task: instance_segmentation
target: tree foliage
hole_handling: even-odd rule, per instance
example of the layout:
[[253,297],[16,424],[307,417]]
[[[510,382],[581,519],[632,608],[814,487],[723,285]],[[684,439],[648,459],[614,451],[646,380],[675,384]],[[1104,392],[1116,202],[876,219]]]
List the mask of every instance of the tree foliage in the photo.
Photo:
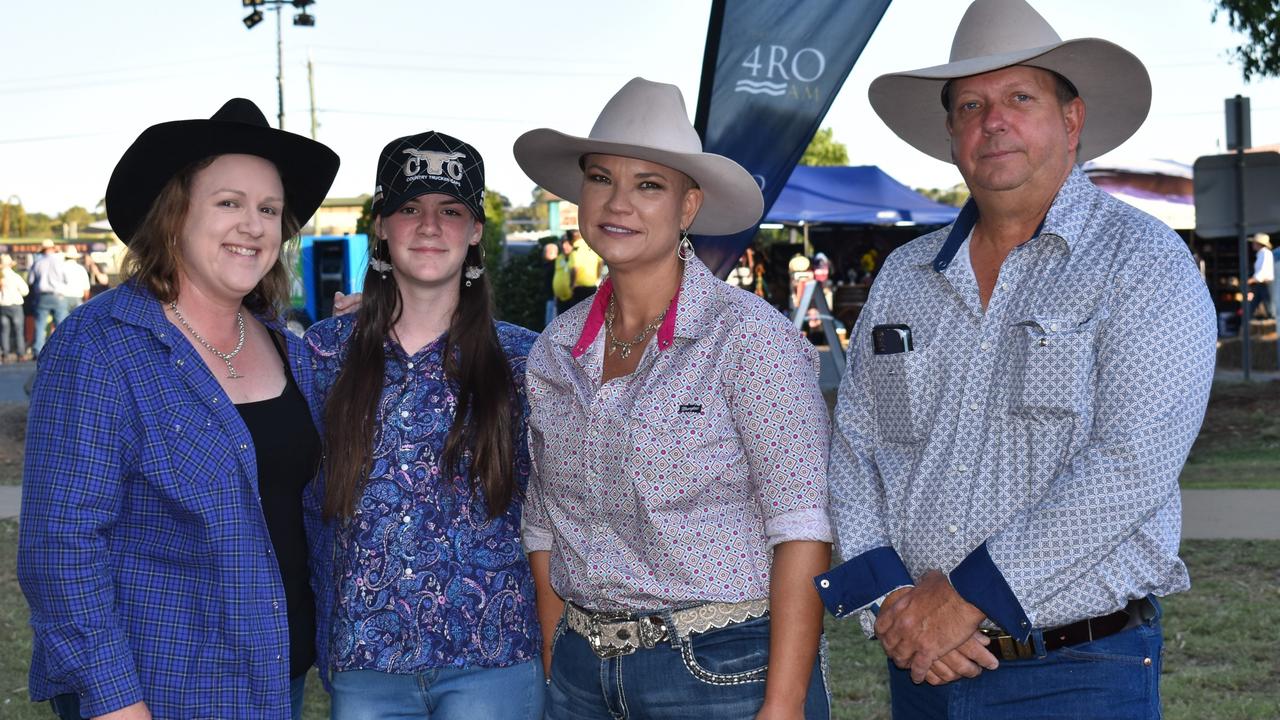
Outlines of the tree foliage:
[[506,209],[509,205],[507,198],[497,191],[486,188],[484,198],[485,223],[481,242],[485,255],[485,264],[488,269],[492,270],[498,267],[503,253],[505,242],[505,231]]
[[1230,27],[1247,38],[1246,42],[1230,51],[1234,58],[1241,66],[1243,77],[1246,81],[1268,77],[1280,77],[1280,0],[1215,0],[1216,5],[1211,18],[1216,22],[1220,14],[1225,14]]
[[817,131],[799,162],[801,165],[814,166],[844,166],[849,164],[848,151],[846,146],[842,143],[835,141],[833,128],[824,128]]
[[916,188],[916,192],[936,202],[961,208],[969,198],[970,194],[967,186],[963,183],[959,183],[947,189],[931,188]]

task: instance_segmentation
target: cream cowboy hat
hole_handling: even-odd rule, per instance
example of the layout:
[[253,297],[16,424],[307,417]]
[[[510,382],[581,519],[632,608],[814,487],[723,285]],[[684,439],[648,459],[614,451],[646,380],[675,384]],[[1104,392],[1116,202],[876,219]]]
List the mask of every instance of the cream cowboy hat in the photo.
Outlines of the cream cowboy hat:
[[613,96],[601,112],[588,137],[575,137],[545,127],[522,134],[514,144],[514,157],[526,174],[541,187],[571,202],[579,203],[583,176],[581,160],[584,155],[595,153],[642,159],[681,171],[694,180],[703,191],[704,202],[689,230],[694,233],[710,235],[732,234],[754,226],[763,213],[763,199],[759,186],[744,168],[727,157],[703,152],[700,138],[689,121],[682,95],[676,86],[634,78]]
[[1265,233],[1257,233],[1251,236],[1251,241],[1267,249],[1272,249],[1272,242],[1269,235]]
[[1135,55],[1115,44],[1095,37],[1063,41],[1043,17],[1024,0],[976,0],[969,7],[955,32],[949,64],[880,76],[869,87],[869,99],[877,114],[899,137],[926,154],[949,163],[953,161],[940,93],[947,81],[1023,64],[1048,70],[1067,78],[1077,89],[1088,110],[1076,162],[1095,158],[1119,146],[1141,126],[1151,106],[1151,82],[1145,67]]

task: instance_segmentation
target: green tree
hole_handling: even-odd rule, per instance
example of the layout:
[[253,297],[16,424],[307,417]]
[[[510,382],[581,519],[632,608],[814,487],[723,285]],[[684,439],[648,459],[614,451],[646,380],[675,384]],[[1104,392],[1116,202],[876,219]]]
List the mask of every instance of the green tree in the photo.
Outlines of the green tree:
[[965,183],[959,183],[947,189],[931,188],[916,188],[916,192],[936,202],[961,208],[971,195]]
[[490,270],[497,268],[501,260],[505,243],[505,230],[506,210],[510,205],[508,199],[499,192],[486,188],[484,198],[485,225],[481,242],[485,253],[485,265]]
[[76,205],[69,208],[59,216],[59,221],[64,224],[74,223],[78,226],[82,228],[93,222],[94,218],[93,214],[81,206]]
[[1225,14],[1229,25],[1233,30],[1246,36],[1246,42],[1231,51],[1232,56],[1241,66],[1243,78],[1247,81],[1257,78],[1280,77],[1280,0],[1215,0],[1216,5],[1211,18],[1215,23],[1221,14]]
[[844,166],[849,164],[848,151],[846,146],[842,143],[835,141],[833,136],[834,132],[832,128],[825,128],[817,131],[799,162],[800,165],[815,166]]
[[373,230],[373,214],[371,209],[373,200],[371,195],[363,204],[361,212],[356,224],[356,233],[365,235],[371,237]]

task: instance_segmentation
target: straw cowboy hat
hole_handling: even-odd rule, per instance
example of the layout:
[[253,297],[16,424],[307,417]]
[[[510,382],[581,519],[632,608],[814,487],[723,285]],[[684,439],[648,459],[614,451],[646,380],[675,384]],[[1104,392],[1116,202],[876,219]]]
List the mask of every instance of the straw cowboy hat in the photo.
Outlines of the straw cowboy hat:
[[1114,43],[1092,37],[1063,41],[1042,16],[1023,0],[976,0],[968,8],[955,34],[948,64],[880,76],[869,86],[869,99],[877,114],[898,136],[927,155],[952,163],[950,140],[945,124],[946,111],[940,103],[942,89],[948,81],[1017,65],[1037,67],[1057,73],[1074,85],[1088,110],[1076,162],[1095,158],[1119,146],[1143,124],[1151,103],[1151,82],[1145,67],[1136,56]]
[[1268,249],[1272,249],[1273,245],[1269,235],[1265,233],[1257,233],[1251,236],[1251,241],[1259,245]]
[[582,157],[595,153],[642,159],[678,170],[691,177],[703,191],[705,201],[688,231],[700,234],[725,236],[755,226],[763,212],[763,199],[759,186],[744,168],[727,157],[702,151],[701,140],[689,121],[682,95],[676,86],[634,77],[605,105],[588,137],[577,137],[546,128],[532,130],[519,137],[514,144],[514,156],[524,172],[541,187],[571,202],[579,203],[583,178]]
[[250,154],[269,160],[276,166],[284,186],[286,207],[300,223],[305,223],[320,205],[329,189],[339,167],[339,158],[329,147],[303,136],[272,128],[259,108],[247,99],[235,98],[228,101],[210,118],[165,122],[147,128],[125,152],[112,173],[105,196],[107,214],[112,228],[124,243],[128,244],[165,184],[187,165],[205,158],[225,154]]

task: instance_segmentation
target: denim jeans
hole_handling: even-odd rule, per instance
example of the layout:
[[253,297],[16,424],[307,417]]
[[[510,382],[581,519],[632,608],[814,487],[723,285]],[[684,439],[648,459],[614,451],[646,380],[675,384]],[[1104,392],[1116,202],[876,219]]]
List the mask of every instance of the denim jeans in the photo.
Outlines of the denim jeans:
[[[1158,611],[1156,619],[1097,641],[1053,650],[1040,658],[1001,661],[999,668],[970,679],[961,679],[942,686],[912,684],[909,671],[901,670],[889,662],[893,718],[897,720],[975,720],[999,717],[1058,720],[1159,720],[1161,713],[1159,689],[1163,643]],[[1037,649],[1043,645],[1038,632],[1032,635]]]
[[371,670],[354,670],[333,673],[331,714],[333,720],[542,720],[545,688],[541,659],[498,668],[441,668],[414,674],[394,674]]
[[[606,720],[617,718],[656,720],[740,720],[754,717],[763,703],[769,650],[770,620],[765,617],[690,636],[683,640],[665,641],[650,649],[639,649],[628,655],[602,660],[592,651],[586,639],[560,622],[555,635],[551,677],[547,695],[547,717],[557,720]],[[829,701],[824,674],[825,647],[811,673],[804,710],[806,720],[826,720],[830,715]]]
[[[74,694],[65,694],[56,696],[49,701],[55,715],[62,720],[84,720],[79,710],[79,697]],[[290,691],[291,695],[291,712],[292,720],[301,720],[306,676],[302,675],[291,681]]]
[[0,354],[6,355],[14,352],[21,359],[26,350],[25,333],[25,319],[23,305],[13,305],[11,306],[0,306]]
[[60,325],[67,315],[65,299],[57,293],[41,293],[36,301],[34,313],[34,333],[32,347],[34,353],[38,356],[44,345],[47,335],[47,327],[51,317],[55,326]]

